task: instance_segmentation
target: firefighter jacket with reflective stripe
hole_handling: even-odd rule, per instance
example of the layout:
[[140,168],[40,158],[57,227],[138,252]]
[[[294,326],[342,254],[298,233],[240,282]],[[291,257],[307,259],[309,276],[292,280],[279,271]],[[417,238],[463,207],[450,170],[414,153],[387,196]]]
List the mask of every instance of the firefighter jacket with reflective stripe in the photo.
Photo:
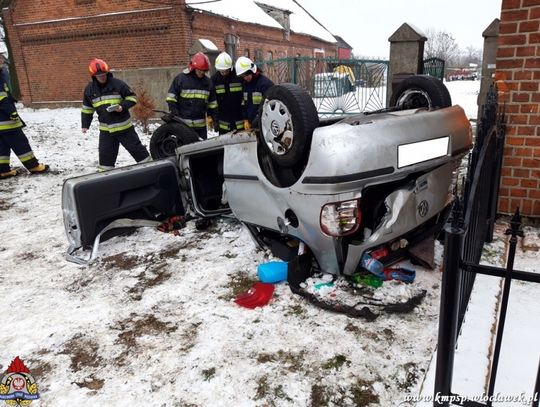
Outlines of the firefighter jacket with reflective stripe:
[[[123,131],[133,127],[130,116],[129,109],[137,103],[136,95],[125,82],[116,78],[115,79],[110,72],[107,75],[107,80],[105,84],[100,84],[94,77],[86,87],[84,91],[82,111],[82,128],[89,128],[92,121],[94,112],[98,113],[99,127],[100,131],[111,133]],[[122,112],[108,112],[106,108],[113,105],[122,105]]]
[[216,116],[217,103],[214,89],[211,79],[206,76],[198,78],[194,71],[188,73],[184,72],[175,77],[169,89],[166,100],[169,106],[170,112],[179,117],[190,127],[199,128],[206,127],[206,114],[213,117]]
[[232,69],[228,75],[223,75],[217,71],[212,77],[212,82],[215,89],[218,108],[218,120],[220,130],[224,131],[239,130],[243,129],[243,123],[242,102],[243,98],[242,81]]
[[23,127],[24,125],[17,113],[15,105],[15,101],[11,95],[8,85],[0,76],[0,132],[12,131],[12,130]]
[[255,118],[258,112],[259,107],[263,100],[264,95],[267,89],[268,89],[275,84],[267,77],[258,72],[253,75],[251,82],[243,81],[243,112],[244,118],[252,122]]

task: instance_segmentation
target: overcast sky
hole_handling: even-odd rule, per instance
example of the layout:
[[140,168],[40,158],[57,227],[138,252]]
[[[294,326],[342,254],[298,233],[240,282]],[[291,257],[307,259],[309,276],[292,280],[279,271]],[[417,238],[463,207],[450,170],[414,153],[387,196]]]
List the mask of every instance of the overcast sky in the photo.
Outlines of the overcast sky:
[[339,35],[353,47],[355,55],[363,56],[387,58],[389,53],[389,45],[388,38],[405,22],[410,23],[424,31],[430,28],[447,32],[453,36],[461,49],[466,49],[469,45],[482,50],[483,44],[482,33],[495,18],[500,18],[501,0],[347,0],[298,0],[302,5],[329,30],[335,35]]

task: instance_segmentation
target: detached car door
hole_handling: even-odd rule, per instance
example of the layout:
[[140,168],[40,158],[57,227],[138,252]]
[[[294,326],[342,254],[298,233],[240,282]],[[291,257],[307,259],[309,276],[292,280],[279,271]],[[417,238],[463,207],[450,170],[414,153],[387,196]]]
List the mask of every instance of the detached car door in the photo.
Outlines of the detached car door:
[[[180,188],[178,172],[175,161],[171,158],[131,166],[100,173],[91,174],[68,179],[64,182],[62,194],[62,204],[64,224],[69,244],[68,254],[72,253],[79,248],[87,248],[93,245],[96,239],[111,223],[120,219],[131,219],[151,221],[159,221],[174,215],[183,215],[185,211]],[[118,229],[104,232],[102,239],[118,234]]]

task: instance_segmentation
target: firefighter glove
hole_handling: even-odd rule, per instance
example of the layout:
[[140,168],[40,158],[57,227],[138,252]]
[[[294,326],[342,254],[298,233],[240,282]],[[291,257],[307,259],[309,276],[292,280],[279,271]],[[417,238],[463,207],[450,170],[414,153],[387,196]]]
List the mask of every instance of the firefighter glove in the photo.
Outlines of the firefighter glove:
[[251,129],[251,125],[249,121],[250,120],[244,120],[244,128],[245,130],[249,130]]
[[214,122],[212,117],[210,116],[208,116],[207,119],[207,127],[211,129],[213,129]]

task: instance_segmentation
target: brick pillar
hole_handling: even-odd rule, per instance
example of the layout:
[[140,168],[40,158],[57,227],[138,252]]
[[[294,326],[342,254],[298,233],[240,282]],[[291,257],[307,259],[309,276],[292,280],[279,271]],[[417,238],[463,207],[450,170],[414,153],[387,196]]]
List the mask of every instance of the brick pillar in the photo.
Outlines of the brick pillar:
[[498,45],[499,28],[500,20],[495,18],[490,25],[486,28],[482,34],[484,38],[483,55],[482,61],[481,80],[480,90],[477,101],[478,109],[477,117],[480,121],[482,113],[482,105],[485,103],[488,90],[493,81],[496,65],[496,60]]
[[408,76],[417,74],[423,72],[423,61],[424,45],[427,38],[420,30],[404,22],[389,38],[390,47],[389,74],[388,72],[389,83],[387,87],[387,107],[394,88],[398,82]]
[[495,78],[498,85],[501,105],[505,104],[507,129],[499,201],[499,212],[511,214],[519,207],[522,215],[540,217],[540,46],[540,9],[538,0],[503,0],[499,30],[499,47],[497,53]]

